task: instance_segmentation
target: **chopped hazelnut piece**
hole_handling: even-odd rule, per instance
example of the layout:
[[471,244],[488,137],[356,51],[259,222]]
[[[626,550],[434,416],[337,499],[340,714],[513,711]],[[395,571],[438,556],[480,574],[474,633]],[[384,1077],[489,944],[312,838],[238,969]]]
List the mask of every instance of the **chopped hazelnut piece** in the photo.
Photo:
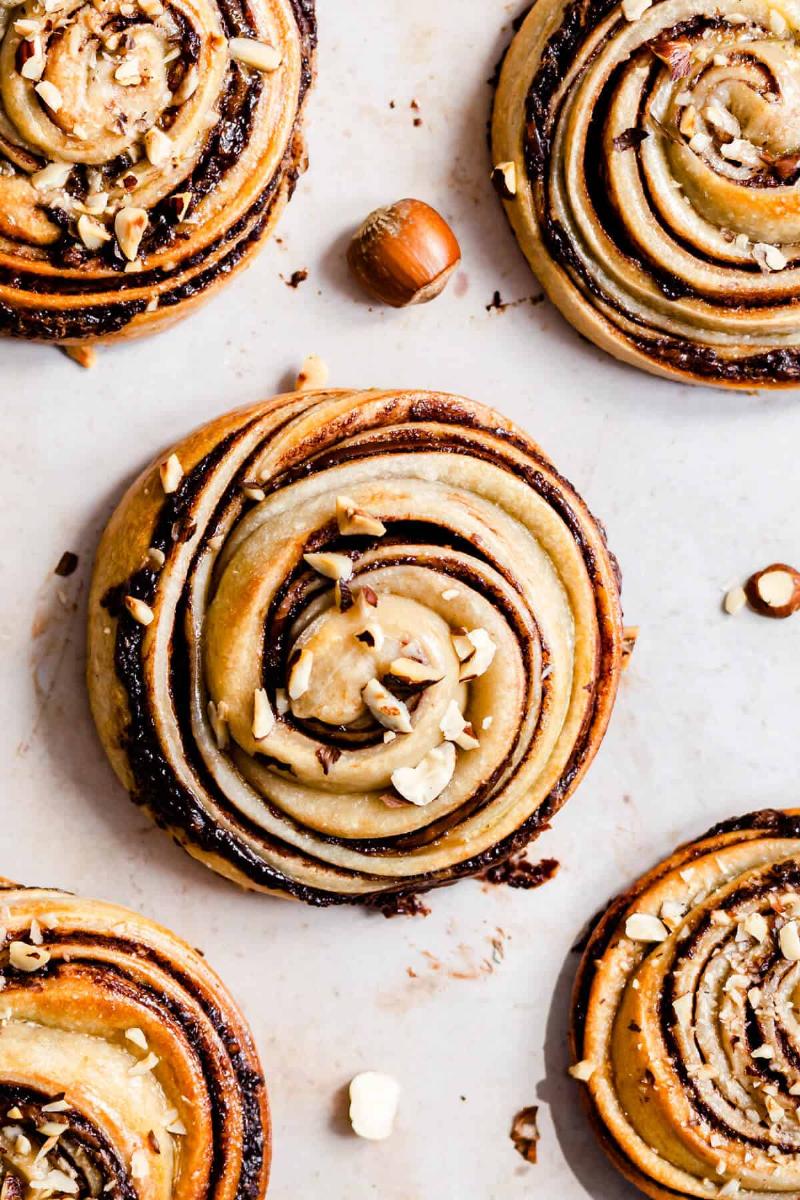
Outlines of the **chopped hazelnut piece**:
[[115,232],[120,249],[129,262],[136,262],[142,238],[149,222],[147,212],[143,209],[135,207],[123,207],[116,215],[114,225]]
[[491,173],[491,182],[501,199],[508,200],[513,199],[517,192],[517,180],[516,165],[512,160],[496,164]]
[[400,1088],[396,1080],[391,1076],[375,1072],[365,1072],[356,1076],[351,1082],[349,1091],[350,1099],[350,1119],[353,1130],[359,1137],[369,1140],[384,1140],[389,1137],[392,1131],[399,1103]]
[[44,191],[63,188],[67,183],[74,167],[74,163],[51,162],[45,167],[34,173],[30,178],[33,185],[37,190]]
[[412,726],[408,709],[404,702],[396,697],[376,679],[371,679],[362,690],[362,697],[366,706],[378,722],[384,727],[398,733],[412,733]]
[[159,468],[160,478],[163,490],[167,494],[172,494],[177,490],[184,475],[183,467],[177,455],[173,453],[169,457]]
[[429,751],[415,767],[401,767],[392,772],[391,781],[394,788],[404,799],[417,806],[426,806],[438,797],[448,786],[454,774],[456,762],[456,753],[454,745],[450,742],[445,742]]
[[21,941],[11,941],[9,948],[9,961],[11,966],[20,971],[31,973],[43,968],[50,960],[50,952],[43,947],[31,945]]
[[161,130],[154,126],[144,135],[144,145],[147,158],[152,165],[163,165],[169,158],[173,149],[172,140]]
[[144,1033],[139,1027],[130,1027],[125,1032],[125,1037],[140,1049],[144,1051],[148,1050],[148,1043]]
[[218,750],[223,750],[227,747],[229,740],[228,720],[229,714],[229,706],[225,701],[221,701],[217,704],[210,700],[208,704],[208,710],[209,720]]
[[303,649],[290,671],[288,687],[288,695],[293,701],[300,698],[308,691],[313,663],[313,650]]
[[314,570],[326,577],[335,580],[349,580],[353,573],[353,561],[349,556],[332,552],[321,552],[317,553],[308,553],[303,555],[305,561]]
[[336,517],[339,530],[342,535],[351,535],[384,536],[387,527],[377,518],[357,506],[355,502],[346,496],[341,495],[336,498]]
[[[496,645],[487,631],[481,628],[477,628],[468,632],[464,635],[472,650],[462,661],[462,665],[459,677],[461,681],[470,681],[484,674],[490,666],[493,660],[497,649]],[[457,650],[460,659],[462,654]]]
[[148,626],[154,621],[154,612],[145,602],[133,596],[127,595],[123,600],[128,611],[135,621],[144,626]]
[[306,357],[297,376],[295,386],[298,391],[313,390],[323,388],[327,381],[329,373],[327,365],[317,354],[312,354]]
[[480,744],[470,723],[466,721],[456,701],[451,700],[440,722],[440,729],[446,740],[454,743],[464,750],[470,750],[478,748]]
[[63,98],[59,89],[53,84],[46,80],[43,80],[36,84],[34,89],[44,103],[54,112],[58,112],[61,108],[63,104]]
[[691,993],[687,993],[675,999],[673,1006],[674,1011],[679,1024],[684,1027],[690,1025],[693,1012],[693,998]]
[[583,1082],[588,1082],[596,1070],[596,1065],[592,1062],[588,1060],[582,1060],[568,1067],[568,1074],[573,1078]]
[[275,726],[276,720],[265,689],[259,688],[254,691],[254,711],[252,727],[253,737],[258,741],[266,738]]
[[742,610],[746,603],[746,594],[744,589],[740,586],[735,586],[726,593],[723,603],[724,611],[730,615],[735,615]]
[[229,44],[230,53],[234,60],[255,68],[264,72],[273,72],[280,67],[282,60],[282,55],[279,49],[266,43],[250,38],[237,37],[230,39]]
[[627,918],[625,929],[626,936],[632,940],[644,942],[661,942],[669,936],[669,931],[662,921],[654,915],[643,913],[635,913]]
[[64,351],[66,355],[84,369],[90,369],[96,365],[97,359],[97,353],[94,347],[85,345],[65,346]]
[[91,251],[99,250],[105,243],[111,240],[111,236],[102,224],[90,216],[84,214],[79,217],[77,223],[77,231],[84,246]]

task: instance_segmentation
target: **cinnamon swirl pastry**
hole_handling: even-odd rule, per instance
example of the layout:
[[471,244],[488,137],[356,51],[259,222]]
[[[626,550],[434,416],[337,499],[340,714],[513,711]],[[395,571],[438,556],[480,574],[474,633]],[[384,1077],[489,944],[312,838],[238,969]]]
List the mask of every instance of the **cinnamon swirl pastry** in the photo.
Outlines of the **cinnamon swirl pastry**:
[[605,1149],[624,1174],[650,1197],[736,1197],[740,1200],[776,1200],[800,1192],[800,1027],[795,1009],[800,995],[800,812],[762,811],[724,824],[676,852],[614,901],[594,932],[582,961],[575,991],[572,1074],[585,1081],[591,1113]]
[[494,173],[519,243],[552,300],[580,332],[616,357],[657,374],[712,385],[747,387],[794,384],[800,379],[800,334],[795,313],[800,294],[800,58],[797,12],[790,6],[758,0],[686,3],[682,0],[537,0],[516,34],[502,67],[493,116]]
[[162,455],[133,485],[113,517],[99,547],[90,601],[89,685],[97,727],[115,769],[132,794],[191,854],[243,885],[323,904],[346,901],[368,903],[450,882],[507,856],[535,835],[575,787],[602,739],[616,692],[622,647],[617,571],[602,532],[577,495],[527,437],[498,414],[459,398],[427,392],[333,391],[285,395],[217,419]]
[[0,8],[0,334],[68,344],[126,337],[156,330],[182,316],[247,261],[272,228],[306,162],[299,120],[311,76],[315,29],[311,0],[82,0],[4,0]]
[[270,1127],[265,1085],[249,1031],[225,989],[197,952],[148,919],[115,905],[78,899],[59,891],[21,887],[2,881],[0,888],[1,935],[0,950],[0,1172],[3,1200],[32,1200],[54,1196],[140,1200],[261,1200],[267,1187],[270,1153]]

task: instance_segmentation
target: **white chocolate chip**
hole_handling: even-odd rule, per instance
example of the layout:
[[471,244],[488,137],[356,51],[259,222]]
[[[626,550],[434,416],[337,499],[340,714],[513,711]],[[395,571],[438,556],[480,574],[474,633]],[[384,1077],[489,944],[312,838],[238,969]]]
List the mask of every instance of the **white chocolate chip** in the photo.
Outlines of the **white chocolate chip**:
[[392,772],[391,778],[392,784],[398,793],[409,802],[418,806],[424,806],[431,803],[446,789],[454,774],[456,761],[456,751],[452,742],[444,742],[428,752],[416,767],[401,767]]
[[349,1115],[353,1130],[359,1137],[369,1140],[384,1140],[391,1135],[399,1103],[400,1089],[396,1080],[388,1075],[375,1072],[365,1072],[356,1076],[351,1082],[349,1091],[350,1101]]
[[655,915],[637,912],[626,918],[625,933],[630,940],[645,942],[660,942],[669,936],[669,931],[662,921]]

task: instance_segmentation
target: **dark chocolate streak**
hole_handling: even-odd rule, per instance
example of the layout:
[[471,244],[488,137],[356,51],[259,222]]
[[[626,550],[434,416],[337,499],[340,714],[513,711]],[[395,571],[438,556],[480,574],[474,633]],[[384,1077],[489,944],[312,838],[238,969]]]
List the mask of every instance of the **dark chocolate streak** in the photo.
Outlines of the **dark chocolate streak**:
[[[115,660],[117,674],[127,694],[131,718],[125,738],[125,748],[136,783],[133,799],[148,809],[160,826],[185,835],[187,842],[212,855],[220,855],[259,886],[285,892],[318,906],[344,903],[377,904],[391,891],[403,894],[442,885],[500,862],[527,844],[562,805],[592,748],[591,732],[599,703],[614,673],[606,620],[599,611],[602,575],[577,515],[570,506],[571,489],[565,483],[565,495],[534,466],[522,465],[501,451],[475,444],[456,428],[437,438],[436,448],[444,453],[470,453],[515,473],[559,513],[581,550],[587,571],[598,594],[600,648],[597,678],[584,723],[560,781],[540,806],[515,833],[480,855],[436,873],[410,878],[395,888],[354,897],[305,886],[269,866],[234,833],[220,827],[176,777],[163,754],[153,720],[143,667],[141,647],[144,631],[119,604],[126,592],[153,604],[158,574],[146,566],[108,593],[102,602],[118,619]],[[257,418],[219,443],[182,481],[178,491],[165,498],[150,544],[168,554],[173,544],[173,526],[187,520],[209,476],[239,439],[249,431]],[[290,862],[300,853],[276,841],[244,818],[220,792],[188,736],[182,740],[187,763],[233,826],[260,838]],[[367,447],[356,443],[351,447],[343,443],[330,453],[320,453],[297,468],[296,474],[278,476],[264,485],[267,492],[353,456],[366,457]],[[452,405],[421,400],[406,419],[486,430],[471,415]],[[172,693],[178,715],[185,711],[186,680],[177,638],[172,655]],[[391,430],[391,452],[419,451],[417,433],[423,433],[425,448],[432,448],[430,432],[405,428]],[[347,844],[367,853],[396,849],[396,853],[417,842],[411,837]],[[211,531],[240,488],[239,477],[230,484],[208,525]],[[536,448],[516,434],[505,430],[498,435],[536,461]],[[324,864],[326,870],[350,879],[353,873]],[[359,872],[359,877],[385,885],[386,878]],[[250,456],[253,463],[263,450],[260,445]],[[181,613],[177,613],[175,626],[181,628]],[[381,442],[380,430],[369,436]],[[247,478],[250,463],[239,474]],[[475,804],[482,803],[485,793],[481,792]],[[388,452],[383,441],[379,453]],[[205,552],[201,543],[196,556]]]
[[[603,957],[619,934],[619,921],[624,911],[634,902],[645,886],[652,886],[654,875],[648,874],[627,891],[614,898],[596,921],[577,973],[573,992],[571,1016],[571,1037],[576,1058],[583,1058],[583,1040],[591,990],[598,961]],[[681,848],[687,855],[687,862],[708,852],[708,841],[730,833],[750,834],[757,831],[780,838],[800,838],[800,814],[775,810],[760,810],[716,825],[701,837]],[[715,1128],[723,1130],[733,1140],[739,1140],[766,1150],[772,1142],[768,1139],[746,1137],[726,1124],[703,1100],[681,1057],[670,1020],[666,996],[662,996],[658,1014],[662,1036],[673,1066],[691,1097],[692,1106],[702,1118]],[[768,868],[766,889],[740,888],[718,906],[733,909],[767,890],[790,885],[800,890],[800,863],[783,861]],[[601,1139],[616,1158],[627,1164],[633,1174],[639,1174],[639,1168],[633,1163],[602,1120],[592,1102],[588,1101],[591,1117]],[[688,939],[680,944],[681,957],[692,958],[710,925],[710,913]],[[776,1026],[782,1048],[794,1065],[800,1067],[800,1057],[796,1049]],[[770,1081],[780,1087],[783,1080],[778,1074],[761,1071]],[[775,962],[774,958],[762,964],[762,974],[766,975]],[[793,1145],[779,1144],[781,1150],[790,1154],[795,1152]],[[673,991],[669,998],[674,1001],[674,972],[670,972],[669,981]],[[663,865],[663,872],[667,871],[669,859]],[[673,1191],[674,1196],[684,1196],[682,1192]],[[784,1092],[788,1101],[795,1099]],[[754,1032],[749,1038],[754,1045]]]
[[[553,131],[559,119],[554,97],[589,35],[609,14],[618,0],[572,0],[565,8],[561,25],[546,44],[525,101],[524,155],[541,235],[550,255],[576,277],[584,291],[642,331],[635,336],[616,329],[632,346],[668,368],[705,379],[716,379],[735,384],[791,383],[800,379],[800,349],[777,348],[739,357],[729,357],[710,346],[667,335],[652,334],[636,314],[619,306],[616,300],[606,294],[584,264],[560,222],[553,215],[549,200],[549,178]],[[659,266],[649,261],[624,238],[617,240],[622,251],[649,271],[668,298],[695,295],[728,309],[758,309],[757,299],[747,304],[733,294],[727,297],[706,297],[683,282],[667,276]],[[620,221],[610,216],[610,207],[601,190],[592,189],[593,198],[601,197],[596,208],[603,218],[608,217],[612,237],[619,235]],[[769,301],[770,307],[798,305],[798,297],[787,300]],[[597,174],[598,166],[591,163],[586,182]],[[714,17],[707,24],[719,23]],[[587,156],[591,156],[591,148],[587,145]],[[600,110],[607,101],[600,100]]]
[[[264,234],[274,208],[284,193],[290,198],[303,167],[304,147],[301,128],[305,98],[313,80],[313,58],[316,45],[315,0],[291,0],[301,44],[302,62],[295,120],[281,163],[247,212],[215,241],[177,264],[180,275],[175,286],[159,295],[159,311],[193,298],[226,274],[230,274]],[[149,299],[120,299],[100,304],[89,304],[86,308],[49,310],[40,306],[24,307],[0,300],[0,335],[44,341],[56,341],[118,333],[147,308]],[[199,197],[213,190],[225,173],[235,164],[250,139],[257,102],[263,88],[256,72],[245,90],[242,70],[235,64],[228,90],[221,104],[221,119],[212,131],[205,150],[187,184]],[[175,271],[168,266],[127,275],[118,270],[99,281],[69,274],[54,278],[0,266],[0,285],[37,295],[88,295],[153,287],[170,279]],[[219,5],[225,27],[231,36],[254,31],[248,6]],[[176,234],[157,210],[149,236],[155,247],[173,240]],[[190,273],[210,259],[210,265],[192,277]]]

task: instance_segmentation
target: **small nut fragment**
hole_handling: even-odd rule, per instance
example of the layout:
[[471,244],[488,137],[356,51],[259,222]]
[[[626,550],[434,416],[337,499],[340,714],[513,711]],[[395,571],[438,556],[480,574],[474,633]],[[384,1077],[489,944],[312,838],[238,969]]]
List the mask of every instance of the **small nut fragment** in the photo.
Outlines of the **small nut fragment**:
[[470,681],[482,675],[487,671],[493,660],[497,649],[496,645],[487,631],[481,627],[467,632],[463,635],[464,644],[459,636],[453,638],[453,642],[462,665],[459,677],[461,681]]
[[84,246],[91,251],[99,250],[105,243],[111,240],[111,236],[102,224],[90,216],[84,214],[79,217],[77,223],[77,231]]
[[580,1081],[587,1082],[596,1071],[596,1065],[589,1060],[582,1060],[568,1067],[568,1072],[571,1077]]
[[218,749],[223,750],[227,747],[229,740],[228,722],[229,708],[227,702],[221,701],[217,704],[210,700],[207,709],[210,723]]
[[115,218],[114,229],[120,249],[129,262],[136,261],[142,239],[149,222],[147,212],[143,209],[135,207],[125,207],[120,209]]
[[392,694],[378,679],[371,679],[362,690],[362,697],[366,706],[370,712],[383,727],[398,733],[412,733],[412,726],[408,709],[405,703]]
[[36,84],[34,89],[44,103],[54,112],[58,112],[61,108],[63,104],[63,99],[62,94],[56,86],[47,80],[43,80]]
[[84,369],[89,369],[95,366],[97,361],[97,353],[94,347],[85,345],[77,345],[75,346],[65,346],[64,351],[66,355]]
[[153,126],[144,136],[144,145],[147,158],[152,165],[161,165],[167,161],[172,153],[173,145],[172,140],[160,128]]
[[478,748],[480,743],[474,733],[473,727],[464,717],[456,701],[452,699],[440,721],[440,729],[447,741],[453,742],[462,749],[469,750]]
[[140,1049],[146,1052],[149,1048],[146,1036],[140,1027],[130,1027],[125,1032],[125,1038]]
[[281,66],[282,56],[280,49],[253,38],[238,37],[230,39],[229,46],[231,57],[236,61],[265,72],[273,72]]
[[400,1088],[396,1080],[388,1075],[375,1072],[365,1072],[356,1076],[351,1082],[349,1091],[350,1099],[349,1115],[353,1130],[358,1136],[368,1140],[383,1140],[389,1137],[392,1131],[399,1103]]
[[440,681],[444,676],[430,665],[409,657],[401,656],[391,661],[387,672],[383,678],[388,687],[396,686],[409,691],[418,691]]
[[745,584],[745,593],[750,606],[761,615],[782,619],[790,616],[800,608],[800,572],[785,563],[775,563],[752,575]]
[[148,626],[154,621],[154,611],[143,601],[130,595],[126,595],[124,601],[126,608],[135,621],[144,626]]
[[767,939],[769,935],[769,928],[766,918],[760,913],[751,913],[746,917],[742,923],[742,927],[745,933],[754,938],[759,944],[763,944]]
[[254,691],[254,709],[252,727],[253,737],[258,741],[267,738],[277,722],[269,702],[265,689],[259,688]]
[[51,162],[47,166],[36,172],[30,178],[35,189],[45,191],[64,187],[68,181],[74,167],[74,163]]
[[295,700],[301,698],[307,691],[309,687],[314,655],[312,650],[303,649],[291,669],[288,684],[288,694],[290,699]]
[[391,781],[394,788],[405,799],[416,806],[426,806],[434,800],[446,789],[454,774],[456,762],[456,750],[452,742],[446,741],[429,751],[415,767],[401,767],[392,772]]
[[630,940],[645,942],[661,942],[669,936],[669,931],[662,921],[655,915],[643,913],[634,913],[626,919],[625,934]]
[[747,601],[745,590],[740,586],[735,586],[728,591],[724,598],[723,605],[724,611],[730,615],[735,615],[744,607]]
[[789,922],[780,929],[779,936],[779,941],[781,952],[784,958],[790,961],[800,961],[800,933],[797,922],[793,920]]
[[172,494],[177,490],[184,475],[183,467],[177,455],[173,453],[159,466],[159,473],[163,491],[167,494]]
[[340,533],[346,536],[351,535],[384,536],[387,527],[378,519],[356,505],[355,501],[344,495],[336,497],[336,518]]
[[11,941],[9,948],[9,959],[11,966],[18,970],[29,973],[33,972],[42,968],[50,961],[50,952],[41,946],[36,946],[20,941]]
[[389,207],[377,209],[368,216],[351,241],[347,259],[352,274],[367,292],[388,305],[398,307],[430,301],[441,293],[461,259],[460,247],[451,229],[438,212],[423,202],[413,199],[404,199]]
[[512,160],[495,164],[490,176],[492,184],[502,200],[510,200],[514,198],[517,192],[516,165]]
[[304,553],[303,558],[310,567],[321,575],[334,580],[349,580],[353,573],[353,562],[349,556],[332,552]]
[[694,1000],[691,993],[686,993],[676,998],[672,1005],[679,1024],[684,1027],[690,1025],[693,1014],[694,1004]]
[[639,636],[640,628],[637,624],[637,626],[625,626],[623,629],[622,646],[621,669],[626,670],[630,664],[631,657],[635,648]]
[[295,386],[298,391],[316,390],[324,387],[328,380],[329,372],[327,364],[316,354],[310,354],[304,360],[296,379]]

